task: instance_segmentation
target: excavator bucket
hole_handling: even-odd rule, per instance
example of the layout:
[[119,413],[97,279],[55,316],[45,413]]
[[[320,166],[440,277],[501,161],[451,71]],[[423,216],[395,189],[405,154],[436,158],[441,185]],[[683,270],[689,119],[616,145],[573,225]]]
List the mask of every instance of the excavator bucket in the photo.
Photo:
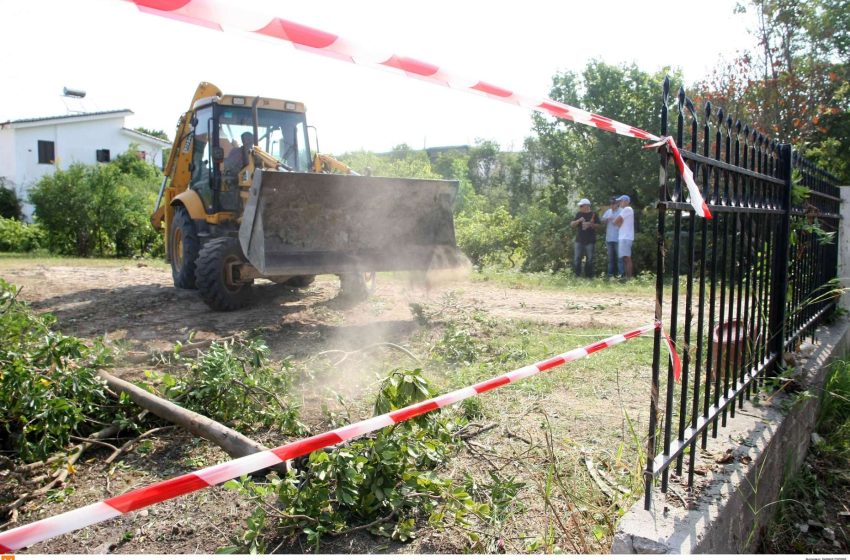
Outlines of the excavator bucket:
[[442,269],[458,267],[469,261],[456,248],[452,209],[457,192],[457,182],[452,181],[392,178],[258,170],[254,176],[239,233],[240,244],[247,260],[265,276],[311,275],[327,273]]

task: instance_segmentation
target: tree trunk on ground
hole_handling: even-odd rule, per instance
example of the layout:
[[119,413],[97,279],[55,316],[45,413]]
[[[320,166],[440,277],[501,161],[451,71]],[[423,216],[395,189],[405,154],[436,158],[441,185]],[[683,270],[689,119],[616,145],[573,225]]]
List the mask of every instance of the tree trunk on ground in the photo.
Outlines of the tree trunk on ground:
[[236,458],[267,450],[265,446],[209,418],[183,408],[167,400],[152,394],[131,383],[118,378],[100,369],[97,374],[108,383],[109,388],[118,393],[126,393],[134,403],[157,416],[184,428],[193,434],[203,438],[217,445],[227,452],[230,456]]

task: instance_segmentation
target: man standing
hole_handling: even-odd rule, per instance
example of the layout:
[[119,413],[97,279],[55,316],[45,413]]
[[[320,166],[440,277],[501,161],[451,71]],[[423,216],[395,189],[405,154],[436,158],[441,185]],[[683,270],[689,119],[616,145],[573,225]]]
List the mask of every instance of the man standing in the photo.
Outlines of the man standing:
[[619,213],[619,204],[616,197],[611,197],[610,202],[610,206],[603,214],[601,218],[602,223],[606,223],[606,242],[608,262],[607,271],[607,275],[609,279],[617,275],[618,269],[618,251],[619,229],[614,222]]
[[574,258],[573,269],[576,277],[581,277],[581,267],[582,259],[586,257],[585,262],[585,276],[590,279],[593,275],[593,257],[594,247],[596,240],[596,229],[600,223],[598,215],[591,210],[591,204],[588,199],[584,198],[579,201],[579,211],[570,225],[577,230],[574,245]]
[[633,265],[631,257],[631,250],[634,238],[634,212],[630,205],[630,197],[627,195],[622,195],[616,199],[620,206],[620,211],[613,223],[619,227],[618,244],[618,253],[620,260],[620,274],[629,280],[633,275]]

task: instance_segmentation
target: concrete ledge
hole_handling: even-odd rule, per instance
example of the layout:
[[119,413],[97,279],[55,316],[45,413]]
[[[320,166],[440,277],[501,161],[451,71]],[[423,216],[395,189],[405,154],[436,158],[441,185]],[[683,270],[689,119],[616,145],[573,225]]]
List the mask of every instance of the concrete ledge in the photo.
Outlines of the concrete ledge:
[[[827,373],[832,362],[850,352],[850,322],[843,320],[834,325],[819,328],[813,353],[797,368],[805,392],[818,398],[806,398],[803,393],[780,395],[768,402],[765,393],[736,410],[735,418],[728,418],[727,425],[718,429],[718,438],[708,440],[708,450],[697,450],[696,472],[693,494],[686,489],[687,457],[681,482],[671,469],[670,489],[666,495],[655,489],[652,498],[653,507],[650,511],[643,510],[643,498],[621,519],[610,551],[615,554],[649,553],[656,554],[723,553],[752,553],[758,545],[765,527],[775,512],[781,486],[789,475],[796,472],[804,460],[815,424]],[[730,453],[733,459],[721,465],[717,459]]]

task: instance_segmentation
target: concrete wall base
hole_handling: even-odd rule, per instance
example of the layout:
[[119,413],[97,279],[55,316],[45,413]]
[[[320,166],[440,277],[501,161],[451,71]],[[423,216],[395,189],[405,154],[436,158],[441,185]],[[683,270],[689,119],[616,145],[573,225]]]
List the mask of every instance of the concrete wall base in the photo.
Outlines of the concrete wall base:
[[611,552],[617,554],[751,553],[757,548],[766,525],[774,515],[781,488],[785,480],[798,470],[805,458],[815,424],[827,373],[832,362],[845,356],[850,350],[850,322],[842,320],[832,326],[818,328],[816,342],[809,357],[798,356],[801,362],[796,368],[804,391],[793,395],[780,394],[771,399],[769,391],[762,391],[757,399],[745,403],[718,433],[718,438],[708,440],[707,451],[698,449],[694,492],[687,490],[687,457],[681,479],[675,476],[672,467],[669,491],[663,495],[657,488],[653,491],[651,511],[643,510],[643,498],[622,518],[616,532]]

